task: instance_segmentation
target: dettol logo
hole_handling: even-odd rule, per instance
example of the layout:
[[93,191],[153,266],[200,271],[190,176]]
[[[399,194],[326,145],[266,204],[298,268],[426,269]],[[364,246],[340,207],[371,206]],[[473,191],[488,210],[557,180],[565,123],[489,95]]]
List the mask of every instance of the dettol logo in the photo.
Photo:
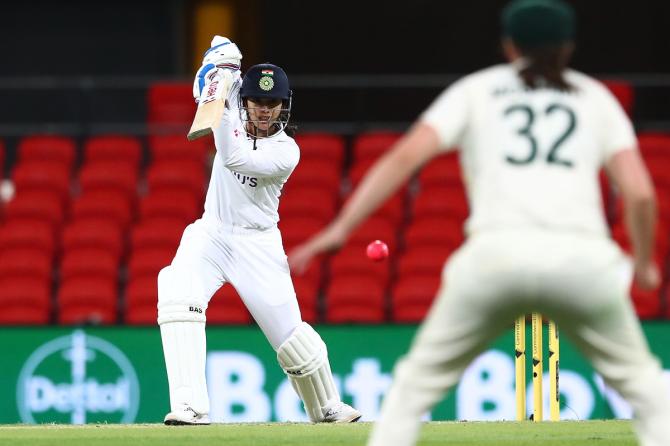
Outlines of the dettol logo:
[[22,421],[28,423],[48,422],[81,424],[91,422],[129,423],[134,421],[137,413],[139,401],[139,386],[137,376],[129,360],[119,349],[107,341],[87,334],[81,330],[76,330],[70,335],[57,338],[45,343],[33,352],[22,368],[17,385],[17,403]]

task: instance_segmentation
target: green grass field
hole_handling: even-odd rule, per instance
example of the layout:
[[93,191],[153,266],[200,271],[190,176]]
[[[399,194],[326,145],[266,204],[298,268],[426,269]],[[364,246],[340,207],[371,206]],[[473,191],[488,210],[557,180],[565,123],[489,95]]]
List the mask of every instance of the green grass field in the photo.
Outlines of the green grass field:
[[[121,425],[108,425],[104,424],[80,426],[58,425],[0,425],[0,445],[24,446],[92,446],[113,445],[166,446],[175,445],[212,446],[279,446],[312,445],[318,446],[363,445],[372,425],[368,423],[341,425],[321,425],[278,423],[262,424],[223,424],[193,427],[189,426],[171,427],[155,424]],[[425,424],[419,445],[430,445],[563,446],[583,446],[588,445],[613,446],[636,445],[630,422],[626,421],[595,421],[567,422],[556,423],[508,422],[433,422]]]

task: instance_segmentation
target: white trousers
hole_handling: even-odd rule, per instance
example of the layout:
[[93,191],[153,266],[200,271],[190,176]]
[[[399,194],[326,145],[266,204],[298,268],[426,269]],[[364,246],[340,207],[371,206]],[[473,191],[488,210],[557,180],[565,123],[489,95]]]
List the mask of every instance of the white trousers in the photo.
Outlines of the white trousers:
[[256,231],[233,227],[225,227],[200,219],[190,225],[185,229],[177,252],[170,266],[172,280],[163,289],[159,286],[159,301],[166,302],[172,299],[197,304],[205,310],[212,296],[227,281],[234,286],[253,317],[275,350],[284,342],[301,322],[301,316],[279,230],[275,228],[264,231]]
[[465,369],[503,331],[511,327],[516,317],[536,311],[554,320],[562,331],[580,350],[610,386],[619,392],[633,407],[636,419],[635,427],[642,446],[660,446],[670,440],[670,406],[669,395],[659,362],[651,355],[628,295],[631,275],[630,263],[615,244],[608,239],[578,235],[537,232],[499,231],[472,236],[451,258],[444,269],[441,289],[426,319],[418,331],[408,354],[396,364],[393,384],[384,401],[379,421],[375,425],[368,446],[407,446],[416,444],[420,428],[420,417],[444,397],[445,392],[456,385]]

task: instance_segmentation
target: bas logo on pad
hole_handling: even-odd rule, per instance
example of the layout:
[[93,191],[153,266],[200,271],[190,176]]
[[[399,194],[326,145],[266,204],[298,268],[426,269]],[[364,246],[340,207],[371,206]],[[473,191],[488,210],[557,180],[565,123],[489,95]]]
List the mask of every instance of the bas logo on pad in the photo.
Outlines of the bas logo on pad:
[[119,423],[130,423],[134,421],[137,414],[139,403],[139,385],[136,373],[132,365],[123,352],[111,343],[100,338],[88,335],[83,330],[76,330],[71,335],[59,337],[42,345],[31,354],[21,370],[17,385],[17,403],[21,420],[26,423],[41,423],[50,422],[79,424],[100,422]]

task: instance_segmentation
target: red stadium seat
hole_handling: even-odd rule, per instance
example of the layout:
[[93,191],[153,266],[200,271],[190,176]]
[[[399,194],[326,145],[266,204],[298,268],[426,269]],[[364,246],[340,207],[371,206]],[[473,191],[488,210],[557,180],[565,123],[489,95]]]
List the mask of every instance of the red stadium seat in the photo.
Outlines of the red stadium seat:
[[5,223],[0,229],[0,251],[11,249],[31,249],[40,250],[51,257],[55,251],[56,244],[53,230],[48,222],[29,220],[20,220],[16,219]]
[[171,132],[177,132],[178,130],[187,131],[192,121],[196,110],[196,106],[192,94],[192,84],[183,82],[156,82],[148,87],[147,107],[148,115],[148,122],[153,130],[171,130]]
[[47,252],[37,249],[16,248],[4,250],[0,253],[0,280],[8,278],[23,278],[32,279],[39,282],[51,282],[52,276],[52,256]]
[[323,133],[300,133],[295,139],[300,148],[301,156],[301,160],[312,159],[326,160],[339,168],[342,166],[346,149],[344,139],[339,135]]
[[170,264],[175,254],[175,249],[169,248],[146,248],[136,250],[131,252],[128,264],[128,275],[131,280],[147,277],[150,277],[156,280],[160,270]]
[[[372,217],[378,217],[382,219],[386,219],[390,223],[397,226],[401,225],[406,219],[405,205],[406,189],[402,189],[390,197],[370,216]],[[351,194],[348,194],[344,199],[344,203],[350,198]]]
[[147,180],[150,192],[156,192],[161,189],[173,190],[180,189],[191,193],[200,200],[203,199],[205,191],[205,174],[202,164],[195,161],[165,161],[156,163],[150,165],[147,172]]
[[[639,317],[645,319],[652,319],[661,316],[662,310],[661,290],[641,290],[633,280],[630,292],[634,306]],[[656,243],[654,247],[654,257],[657,264],[663,267],[668,257],[669,245],[670,244],[668,231],[662,230],[657,232]],[[631,252],[631,245],[623,222],[619,221],[612,228],[612,237],[624,251]]]
[[27,161],[21,163],[13,169],[12,178],[17,192],[26,192],[34,190],[56,192],[64,203],[70,195],[70,179],[69,168],[62,163],[55,161]]
[[645,159],[656,158],[666,158],[670,157],[670,134],[666,133],[644,132],[638,134],[638,141],[641,153]]
[[224,284],[214,295],[210,300],[206,314],[208,324],[247,324],[251,322],[251,316],[245,306],[234,287],[229,284]]
[[49,223],[54,230],[58,230],[63,222],[64,218],[64,207],[60,197],[57,192],[46,190],[30,190],[19,192],[8,202],[5,213],[5,220],[12,220],[16,219],[29,220],[29,219],[43,221]]
[[394,132],[372,132],[360,134],[356,137],[353,144],[353,156],[355,165],[371,161],[376,159],[383,154],[387,152],[390,147],[402,136],[402,133]]
[[424,218],[429,217],[450,218],[462,221],[466,219],[469,213],[469,208],[465,192],[462,186],[446,185],[431,185],[433,186],[422,187],[420,193],[415,196],[412,206],[412,212],[413,218]]
[[392,306],[392,320],[399,322],[418,322],[422,321],[430,307],[437,293],[440,283],[440,275],[433,275],[431,276],[421,276],[417,277],[409,276],[401,278],[393,287],[391,300]]
[[347,245],[353,247],[361,247],[365,248],[371,242],[377,239],[387,243],[389,250],[391,256],[398,250],[397,235],[397,226],[384,217],[369,217],[366,221],[353,231],[348,240]]
[[630,293],[638,317],[642,319],[656,319],[662,316],[661,308],[662,308],[661,294],[659,289],[651,290],[644,290],[639,288],[636,283],[633,283]]
[[103,219],[113,222],[121,228],[125,230],[133,219],[133,214],[132,205],[128,197],[123,191],[115,189],[103,189],[87,191],[72,202],[71,216],[76,220],[93,219]]
[[84,165],[80,170],[79,181],[81,188],[84,193],[98,191],[102,190],[107,191],[111,190],[122,192],[130,201],[134,200],[137,194],[137,187],[138,177],[137,168],[129,162],[118,161],[94,161]]
[[278,225],[281,231],[284,249],[288,251],[296,245],[305,241],[310,237],[325,227],[324,223],[320,218],[314,217],[294,217],[290,218],[283,218],[280,220]]
[[331,281],[326,292],[326,321],[333,323],[379,323],[384,320],[385,306],[385,287],[373,278],[358,275],[341,276]]
[[670,191],[670,157],[658,157],[646,160],[647,168],[648,169],[655,187],[662,190]]
[[330,260],[329,268],[331,280],[336,280],[341,277],[356,275],[365,275],[376,280],[384,287],[387,285],[391,275],[391,263],[388,259],[376,262],[370,260],[367,256],[365,251],[365,247],[359,246],[348,246],[335,254]]
[[326,193],[335,194],[339,194],[340,188],[340,180],[341,172],[338,166],[337,166],[330,161],[325,159],[307,159],[300,162],[292,173],[284,187],[288,190],[299,189],[315,189],[322,190]]
[[656,191],[659,220],[666,228],[670,228],[670,189],[661,189]]
[[157,248],[176,251],[185,228],[185,226],[181,220],[177,219],[166,219],[162,218],[158,219],[145,220],[134,226],[131,231],[131,250],[135,251],[140,249]]
[[140,141],[137,137],[121,135],[105,135],[91,137],[84,143],[84,159],[86,164],[96,162],[113,162],[128,163],[133,166],[137,170],[140,164],[142,157],[142,146]]
[[117,281],[119,274],[119,258],[113,253],[100,248],[94,249],[89,248],[87,249],[78,249],[66,250],[63,255],[60,266],[60,280],[65,281],[76,278],[99,278]]
[[194,221],[203,213],[199,202],[193,194],[186,190],[175,190],[171,191],[159,189],[142,198],[139,211],[140,219],[165,218],[181,219],[185,225]]
[[333,193],[329,193],[321,189],[317,189],[297,188],[293,189],[289,188],[288,192],[283,194],[280,201],[279,214],[282,219],[286,218],[303,217],[314,217],[323,221],[323,223],[329,222],[335,214],[337,203],[337,195]]
[[75,277],[61,282],[57,297],[58,303],[58,321],[62,324],[114,324],[117,318],[116,314],[118,297],[116,280],[107,278],[85,278]]
[[308,268],[304,273],[300,275],[292,274],[292,279],[294,283],[301,282],[308,282],[314,286],[318,290],[320,287],[325,268],[324,267],[325,260],[322,258],[318,258],[311,263]]
[[2,311],[0,311],[0,324],[45,324],[49,322],[51,310],[50,280],[39,280],[34,277],[29,278],[23,277],[7,277],[0,280],[0,306],[2,306]]
[[601,80],[601,81],[617,99],[626,113],[631,117],[633,112],[635,99],[635,92],[633,87],[629,82],[611,79]]
[[[347,176],[348,182],[347,187],[347,191],[350,192],[359,185],[363,178],[367,173],[376,160],[368,159],[363,161],[353,164],[350,169]],[[407,182],[399,188],[395,195],[399,195],[404,196],[408,190],[409,182]]]
[[462,222],[458,220],[430,217],[424,218],[417,218],[409,225],[405,232],[405,245],[408,249],[422,247],[432,247],[441,246],[441,249],[452,250],[456,248],[463,242],[464,238],[462,226]]
[[174,134],[172,135],[154,135],[149,138],[149,149],[152,163],[167,161],[177,161],[181,160],[192,161],[203,163],[208,159],[207,155],[210,150],[213,151],[214,147],[211,139],[201,138],[189,142],[185,134]]
[[157,288],[157,277],[146,277],[132,278],[128,281],[125,294],[124,323],[135,325],[155,325],[157,322],[157,303],[158,299]]
[[124,242],[121,228],[115,221],[111,221],[107,219],[77,219],[72,221],[64,228],[62,237],[63,249],[66,251],[78,249],[102,249],[113,255],[117,259],[121,258],[124,252]]
[[293,278],[293,283],[300,308],[302,319],[307,322],[314,323],[318,321],[318,283],[300,276],[299,278]]
[[[662,225],[657,226],[657,227],[654,251],[655,258],[660,265],[664,264],[664,261],[670,249],[670,234],[668,234],[668,228]],[[618,221],[612,226],[611,231],[612,238],[616,241],[623,250],[627,252],[632,252],[632,247],[627,230],[623,221]]]
[[[647,134],[639,136],[640,147],[644,160],[653,182],[656,190],[657,204],[660,218],[666,225],[670,225],[670,135],[658,134]],[[616,203],[619,213],[623,216],[622,200],[619,199]]]
[[36,135],[23,138],[20,142],[17,148],[18,158],[19,163],[34,162],[53,162],[63,165],[68,173],[70,172],[74,163],[76,156],[76,145],[74,139],[69,137],[63,136]]
[[440,156],[430,161],[420,170],[418,178],[422,188],[434,186],[450,186],[463,187],[463,184],[458,153],[455,151]]
[[406,250],[400,258],[398,262],[397,271],[401,279],[409,277],[419,276],[440,277],[446,260],[452,252],[451,250],[439,245],[434,247],[420,246],[421,247]]

